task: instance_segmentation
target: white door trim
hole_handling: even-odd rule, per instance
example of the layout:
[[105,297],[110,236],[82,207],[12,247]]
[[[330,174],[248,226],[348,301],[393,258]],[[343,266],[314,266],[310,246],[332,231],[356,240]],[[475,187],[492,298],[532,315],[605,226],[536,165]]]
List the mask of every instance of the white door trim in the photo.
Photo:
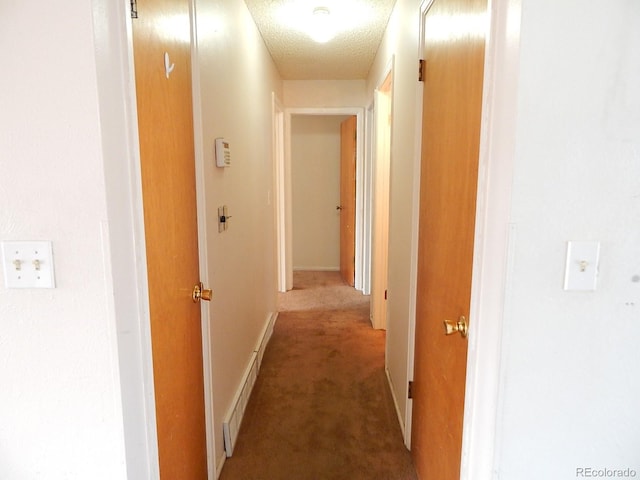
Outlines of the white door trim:
[[[394,85],[394,59],[393,55],[385,68],[384,74],[374,90],[374,132],[372,168],[372,186],[371,257],[371,305],[370,319],[374,329],[387,329],[387,304],[385,292],[388,286],[388,260],[390,205],[390,179],[392,155],[392,128]],[[390,78],[391,90],[385,93],[382,89],[386,80]]]
[[283,107],[275,92],[272,92],[273,152],[274,176],[274,196],[276,227],[277,279],[278,291],[285,292],[288,290],[287,285],[287,252],[285,247],[288,243],[287,240],[286,217],[286,193],[285,150],[285,116]]
[[362,293],[369,296],[371,292],[371,273],[372,251],[372,225],[373,217],[372,212],[373,168],[374,128],[374,124],[375,106],[373,101],[365,111],[365,135],[364,142],[365,146],[363,172],[363,269],[362,274],[363,278]]
[[[128,3],[105,0],[92,0],[93,18],[101,23],[94,36],[101,126],[105,172],[105,187],[108,216],[107,238],[112,270],[113,304],[116,319],[120,386],[122,403],[124,439],[127,477],[159,480],[159,465],[148,292],[145,237],[140,164],[132,32]],[[216,479],[216,466],[214,436],[211,428],[213,424],[213,407],[211,403],[210,358],[207,312],[203,310],[203,355],[205,382],[205,407],[207,426],[208,480]],[[201,279],[206,282],[205,218],[202,169],[203,165],[202,141],[195,127],[196,159],[196,177]],[[194,120],[198,125],[199,85],[194,74]],[[194,11],[194,0],[190,0],[190,8]]]
[[[421,160],[422,150],[422,133],[423,83],[416,82],[416,103],[419,107],[415,110],[415,126],[414,163],[413,167],[412,206],[411,269],[409,307],[410,318],[408,332],[407,365],[407,380],[412,381],[414,377],[415,364],[415,332],[417,297],[417,286],[419,239],[420,193]],[[418,52],[415,65],[424,57],[425,34],[424,29],[426,15],[434,0],[423,0],[420,6],[419,21]],[[404,438],[406,447],[411,449],[413,400],[408,398],[406,399]]]
[[501,383],[503,319],[508,310],[510,258],[511,247],[514,240],[514,230],[510,223],[512,182],[516,132],[521,0],[488,0],[489,30],[486,44],[476,223],[470,313],[470,323],[461,470],[461,480],[493,480],[498,450],[496,446]]
[[92,0],[93,19],[100,24],[94,30],[94,49],[96,62],[102,146],[105,175],[105,189],[108,218],[105,234],[111,269],[111,277],[107,280],[112,289],[112,298],[117,334],[116,340],[119,366],[118,378],[120,385],[127,478],[159,479],[159,469],[149,307],[145,238],[141,180],[133,51],[132,27],[127,3],[107,0]]
[[[355,231],[356,235],[355,256],[355,287],[358,291],[363,289],[364,279],[363,269],[364,261],[363,247],[364,231],[364,219],[366,206],[364,200],[364,126],[365,112],[363,107],[336,107],[318,108],[311,107],[307,108],[286,108],[284,126],[284,156],[280,161],[279,167],[283,173],[283,185],[278,185],[277,200],[278,223],[284,223],[285,234],[278,238],[278,251],[285,251],[284,261],[278,268],[284,268],[286,277],[286,290],[290,290],[293,286],[292,235],[292,208],[291,201],[292,197],[291,172],[291,116],[296,115],[328,115],[332,116],[347,115],[355,115],[357,119],[356,164],[356,222]],[[284,222],[282,222],[282,215],[284,215]]]
[[[205,173],[206,154],[203,136],[201,88],[199,71],[198,36],[195,0],[189,0],[191,19],[191,35],[192,99],[194,138],[197,230],[198,230],[199,276],[204,285],[210,285],[208,262],[207,219],[212,218],[208,213],[206,198]],[[200,302],[201,308],[201,325],[203,364],[204,401],[208,480],[216,479],[224,461],[216,458],[216,447],[215,416],[213,396],[213,371],[211,333],[211,311],[209,302]]]

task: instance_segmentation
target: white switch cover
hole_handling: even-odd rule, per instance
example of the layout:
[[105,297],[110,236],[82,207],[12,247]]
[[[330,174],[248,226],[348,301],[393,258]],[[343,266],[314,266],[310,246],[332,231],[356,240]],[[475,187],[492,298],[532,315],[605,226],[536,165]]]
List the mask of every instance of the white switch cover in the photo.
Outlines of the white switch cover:
[[600,242],[590,241],[569,241],[567,247],[567,254],[565,276],[564,289],[568,291],[592,291],[596,290],[597,279],[599,267],[599,260]]
[[52,246],[50,241],[8,241],[2,243],[2,263],[6,288],[55,288]]

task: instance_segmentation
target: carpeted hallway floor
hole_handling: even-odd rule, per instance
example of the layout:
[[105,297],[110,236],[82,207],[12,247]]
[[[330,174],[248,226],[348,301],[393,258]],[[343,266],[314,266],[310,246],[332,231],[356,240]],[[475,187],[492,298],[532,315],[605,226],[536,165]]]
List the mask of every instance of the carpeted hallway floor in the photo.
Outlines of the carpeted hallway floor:
[[412,480],[417,478],[409,453],[403,443],[400,429],[384,370],[384,352],[385,332],[372,329],[369,320],[369,298],[343,284],[337,272],[294,272],[294,290],[280,296],[280,313],[246,412],[233,456],[226,461],[221,474],[221,480],[368,480]]

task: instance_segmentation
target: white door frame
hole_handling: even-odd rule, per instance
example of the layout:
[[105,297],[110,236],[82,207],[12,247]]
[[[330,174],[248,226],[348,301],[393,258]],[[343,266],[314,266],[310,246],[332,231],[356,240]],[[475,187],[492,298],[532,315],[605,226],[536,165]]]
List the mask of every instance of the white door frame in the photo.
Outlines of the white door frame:
[[[207,208],[205,180],[205,164],[207,160],[203,135],[202,118],[202,102],[200,77],[199,73],[198,36],[195,0],[189,0],[189,4],[191,19],[191,61],[193,125],[194,131],[194,153],[196,189],[196,206],[198,237],[199,267],[200,281],[207,285],[211,284],[208,274],[209,270],[207,232],[207,222],[211,217]],[[213,396],[213,369],[210,320],[211,316],[209,302],[200,302],[201,310],[201,325],[203,364],[204,401],[208,480],[213,480],[218,477],[224,461],[216,458],[216,447],[215,416]]]
[[[374,91],[374,125],[372,162],[371,241],[371,297],[370,320],[374,329],[387,329],[387,305],[385,295],[388,282],[388,248],[390,204],[390,175],[392,152],[392,124],[390,120],[393,114],[393,107],[394,57],[392,57]],[[391,89],[387,94],[382,89],[388,78],[391,83]]]
[[469,337],[461,470],[461,480],[490,480],[494,478],[495,465],[499,463],[499,415],[503,360],[501,350],[504,322],[509,313],[509,278],[512,267],[511,253],[515,239],[514,228],[511,223],[511,199],[517,120],[520,44],[521,0],[488,0],[488,11],[490,23],[486,46],[475,238],[470,312],[471,322]]
[[356,236],[355,255],[355,287],[358,291],[363,289],[364,253],[364,220],[366,206],[364,200],[364,121],[365,115],[364,108],[358,107],[338,107],[318,108],[311,107],[307,108],[286,108],[284,114],[284,157],[276,159],[279,182],[278,182],[276,195],[278,219],[278,225],[284,225],[284,233],[278,237],[278,252],[284,252],[278,263],[278,277],[285,279],[283,292],[293,288],[292,206],[291,155],[291,119],[293,115],[321,115],[328,116],[355,115],[357,119],[356,164],[356,221],[355,232]]
[[[112,300],[117,330],[117,343],[127,477],[159,480],[159,459],[158,454],[146,256],[137,117],[132,29],[128,2],[114,2],[110,0],[92,0],[93,18],[100,23],[94,36],[94,47],[98,77],[98,91],[105,174],[105,189],[109,223],[103,227],[109,244],[105,246],[111,261],[112,276],[109,280],[114,287]],[[203,332],[203,357],[205,384],[205,411],[207,427],[208,479],[214,480],[218,472],[214,442],[210,376],[211,367],[206,302],[203,302],[202,322]],[[203,154],[195,119],[194,129],[196,149],[196,179],[201,279],[206,282],[205,216],[203,182]],[[194,117],[199,115],[199,86],[194,75]],[[194,12],[194,0],[190,0],[190,9]]]
[[370,295],[371,291],[371,273],[372,251],[372,244],[373,200],[372,196],[373,184],[373,160],[374,150],[375,106],[373,101],[365,111],[365,134],[364,143],[365,147],[363,171],[363,269],[362,274],[363,278],[362,291],[363,295]]
[[[504,320],[508,313],[512,246],[515,241],[515,228],[510,222],[512,181],[514,164],[517,111],[521,0],[488,0],[488,30],[485,57],[478,183],[470,314],[469,345],[468,349],[460,480],[494,480],[495,465],[499,465],[499,408],[503,374],[502,341]],[[415,290],[414,286],[408,362],[409,378],[413,378],[415,331]],[[423,58],[424,32],[424,17],[433,0],[424,0],[421,5],[419,58]],[[411,432],[411,412],[408,408],[407,434],[410,442]],[[416,121],[418,142],[421,137],[421,121]],[[421,154],[417,154],[415,170],[419,173]],[[419,104],[422,105],[422,88],[419,88]],[[417,260],[417,237],[415,235],[416,247],[414,260]]]
[[94,30],[94,43],[103,158],[105,174],[105,191],[109,225],[102,225],[105,239],[105,256],[111,263],[111,277],[104,280],[112,289],[112,304],[117,332],[116,336],[119,371],[114,376],[120,383],[126,468],[128,478],[159,479],[159,469],[149,307],[144,222],[142,197],[133,52],[132,27],[127,3],[108,0],[92,0],[93,21],[101,23]]
[[274,91],[272,92],[273,145],[274,182],[273,189],[275,198],[276,240],[277,281],[278,291],[283,292],[287,292],[287,281],[288,277],[287,272],[287,252],[285,246],[289,243],[287,242],[286,215],[286,194],[287,188],[285,167],[285,115],[283,106]]

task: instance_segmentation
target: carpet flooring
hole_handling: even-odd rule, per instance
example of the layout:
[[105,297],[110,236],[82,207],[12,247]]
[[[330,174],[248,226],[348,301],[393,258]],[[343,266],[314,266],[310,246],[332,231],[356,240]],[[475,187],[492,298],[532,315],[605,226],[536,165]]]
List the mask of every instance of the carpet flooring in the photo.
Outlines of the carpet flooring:
[[343,283],[336,272],[294,272],[294,290],[280,296],[280,312],[272,338],[266,350],[260,372],[246,410],[233,456],[225,461],[220,478],[224,480],[370,480],[413,480],[417,478],[410,455],[403,443],[401,432],[384,370],[384,354],[385,332],[371,329],[369,318],[369,299]]

